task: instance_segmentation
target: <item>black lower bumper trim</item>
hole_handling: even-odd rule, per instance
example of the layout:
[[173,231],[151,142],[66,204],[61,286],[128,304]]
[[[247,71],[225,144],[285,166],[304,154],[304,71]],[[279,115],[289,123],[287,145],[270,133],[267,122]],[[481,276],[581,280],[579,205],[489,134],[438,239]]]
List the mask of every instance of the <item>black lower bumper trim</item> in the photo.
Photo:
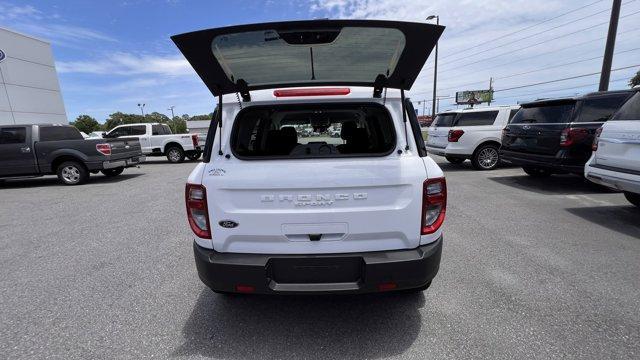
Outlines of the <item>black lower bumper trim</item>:
[[584,171],[584,165],[579,165],[562,163],[558,158],[543,158],[539,156],[534,157],[526,154],[510,152],[508,151],[500,151],[500,157],[501,161],[513,165],[525,167],[532,167],[550,170],[559,173],[569,173],[582,174]]
[[200,279],[215,292],[238,292],[238,286],[244,289],[250,288],[252,293],[265,294],[310,294],[341,293],[348,294],[377,292],[382,283],[385,290],[399,290],[417,288],[427,285],[436,275],[439,268],[443,241],[441,236],[437,241],[414,249],[358,253],[310,255],[289,255],[220,253],[213,250],[203,248],[194,243],[195,262]]

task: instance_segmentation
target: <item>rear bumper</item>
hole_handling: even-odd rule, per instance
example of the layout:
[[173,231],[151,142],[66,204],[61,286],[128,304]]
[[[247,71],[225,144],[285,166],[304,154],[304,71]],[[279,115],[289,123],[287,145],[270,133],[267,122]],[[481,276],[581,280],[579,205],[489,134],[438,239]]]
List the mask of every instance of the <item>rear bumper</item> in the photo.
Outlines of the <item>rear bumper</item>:
[[440,156],[446,156],[445,152],[446,148],[446,147],[443,148],[427,145],[426,146],[427,153],[434,154]]
[[518,166],[527,166],[551,170],[560,173],[566,173],[583,174],[584,170],[584,164],[578,164],[568,163],[567,159],[558,158],[554,156],[534,155],[535,154],[524,153],[502,150],[500,150],[500,159],[506,163]]
[[314,294],[337,293],[350,294],[378,292],[382,283],[385,290],[397,290],[417,288],[427,285],[437,274],[440,262],[443,241],[441,236],[436,242],[413,249],[376,252],[314,255],[290,255],[219,253],[212,250],[203,248],[193,243],[196,266],[199,276],[203,283],[215,291],[228,292],[238,292],[237,286],[251,289],[251,293],[266,294]]
[[145,156],[130,157],[132,158],[114,160],[106,161],[102,162],[102,169],[110,169],[124,167],[130,167],[138,165],[146,160]]
[[636,174],[620,171],[616,171],[611,168],[607,168],[593,164],[590,161],[585,167],[585,177],[592,182],[618,190],[623,191],[640,194],[640,174]]

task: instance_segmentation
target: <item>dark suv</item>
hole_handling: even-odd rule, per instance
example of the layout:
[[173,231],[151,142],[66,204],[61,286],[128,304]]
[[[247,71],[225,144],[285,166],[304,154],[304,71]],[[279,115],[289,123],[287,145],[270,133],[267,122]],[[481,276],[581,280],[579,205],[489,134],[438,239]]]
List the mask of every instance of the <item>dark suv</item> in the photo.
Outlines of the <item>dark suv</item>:
[[522,167],[527,174],[539,177],[548,176],[554,173],[571,173],[583,175],[585,164],[591,155],[591,148],[595,131],[617,111],[638,89],[630,90],[591,93],[580,97],[542,100],[524,104],[503,131],[500,154],[503,161]]

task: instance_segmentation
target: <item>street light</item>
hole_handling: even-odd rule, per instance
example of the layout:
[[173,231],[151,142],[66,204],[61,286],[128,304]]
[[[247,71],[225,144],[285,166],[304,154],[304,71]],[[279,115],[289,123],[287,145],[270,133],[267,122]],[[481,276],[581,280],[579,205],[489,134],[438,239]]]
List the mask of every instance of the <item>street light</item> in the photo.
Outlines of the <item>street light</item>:
[[[438,42],[436,42],[435,52],[434,71],[433,89],[432,112],[432,119],[434,119],[436,115],[436,102],[437,92],[436,94],[437,88],[437,75],[438,53]],[[439,15],[431,15],[426,18],[427,21],[430,20],[436,19],[436,25],[439,25]]]
[[172,106],[170,107],[166,110],[170,110],[172,115],[171,119],[173,119],[175,117],[174,112],[174,110],[175,106]]
[[143,117],[145,116],[144,113],[144,108],[146,104],[142,103],[143,104],[139,103],[137,104],[141,111]]

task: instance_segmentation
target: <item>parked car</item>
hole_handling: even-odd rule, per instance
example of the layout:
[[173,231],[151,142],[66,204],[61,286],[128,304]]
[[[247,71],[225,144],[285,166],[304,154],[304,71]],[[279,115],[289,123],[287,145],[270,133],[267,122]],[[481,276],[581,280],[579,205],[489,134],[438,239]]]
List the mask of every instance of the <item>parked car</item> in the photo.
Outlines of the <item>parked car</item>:
[[427,152],[443,156],[451,163],[459,164],[469,158],[474,168],[478,170],[494,170],[500,163],[499,150],[501,143],[502,130],[518,110],[520,106],[499,106],[460,110],[455,110],[437,115],[434,121],[427,131]]
[[108,132],[103,134],[103,138],[135,138],[139,139],[142,149],[143,154],[150,156],[166,156],[169,161],[173,163],[179,163],[184,161],[185,157],[191,160],[198,160],[202,154],[202,150],[198,134],[173,134],[169,126],[165,124],[157,123],[141,123],[137,124],[130,124],[117,126]]
[[86,182],[89,178],[89,174],[101,172],[105,175],[110,177],[120,175],[126,167],[135,166],[144,161],[141,151],[139,142],[135,139],[84,139],[80,132],[73,126],[48,124],[49,125],[18,125],[0,126],[0,178],[7,178],[56,174],[61,182],[66,185],[76,185]]
[[[219,102],[210,130],[203,163],[198,164],[189,177],[185,192],[188,221],[195,236],[194,251],[200,280],[216,292],[263,293],[274,294],[357,293],[397,290],[424,290],[430,285],[439,268],[447,193],[443,172],[426,153],[414,109],[403,91],[410,88],[444,28],[430,24],[363,20],[316,20],[247,25],[207,30],[174,36],[174,41]],[[332,126],[341,128],[341,138],[302,139],[300,129],[311,128],[322,133]],[[318,71],[313,78],[308,72],[315,67]],[[241,102],[236,100],[236,91],[243,97]]]
[[500,153],[503,161],[523,167],[524,172],[535,177],[542,177],[557,173],[572,173],[583,176],[585,164],[591,155],[591,147],[595,133],[637,90],[598,92],[579,97],[541,100],[523,104],[521,109],[504,129]]
[[623,191],[626,198],[635,206],[640,207],[640,92],[638,92],[606,123],[597,131],[593,145],[593,153],[585,167],[585,176],[592,182],[618,190]]

